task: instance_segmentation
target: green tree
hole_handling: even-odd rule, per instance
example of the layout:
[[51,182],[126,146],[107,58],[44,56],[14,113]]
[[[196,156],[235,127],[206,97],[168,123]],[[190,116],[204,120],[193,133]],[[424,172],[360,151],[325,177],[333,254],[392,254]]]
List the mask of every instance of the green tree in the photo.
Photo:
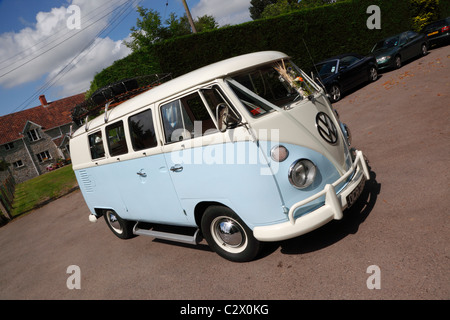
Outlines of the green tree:
[[250,1],[251,7],[250,6],[249,9],[250,13],[250,17],[254,20],[260,19],[262,14],[264,10],[268,5],[274,4],[278,1],[276,0],[252,0]]
[[[171,13],[168,19],[163,23],[160,15],[156,10],[148,9],[138,6],[137,11],[140,17],[137,20],[136,27],[131,27],[131,35],[132,41],[124,43],[134,51],[144,49],[153,44],[161,41],[193,33],[192,32],[186,14],[179,18],[173,13]],[[197,18],[194,22],[197,32],[216,29],[219,27],[213,16],[206,15]]]
[[[210,30],[214,30],[219,28],[219,26],[214,17],[209,15],[205,15],[201,17],[198,17],[196,21],[194,21],[194,24],[197,30],[197,32],[200,32]],[[187,19],[185,15],[184,18],[186,18]]]
[[[287,0],[277,0],[276,3],[271,4],[267,6],[264,10],[261,15],[262,18],[274,17],[279,15],[288,13],[293,11],[298,10],[302,7],[297,1]],[[302,2],[306,0],[301,1]]]
[[439,0],[411,0],[412,14],[411,12],[412,20],[412,28],[417,31],[419,31],[423,28],[429,23],[433,21],[438,20],[440,15],[439,12]]
[[184,16],[178,19],[178,17],[173,13],[171,13],[169,19],[168,18],[165,22],[167,26],[166,29],[168,32],[165,38],[168,39],[174,37],[176,37],[186,35],[191,33],[191,29],[188,20],[186,16]]
[[152,44],[162,39],[161,36],[164,36],[164,30],[162,30],[162,26],[160,14],[156,10],[148,9],[138,6],[137,11],[141,17],[137,19],[136,27],[132,27],[131,30],[132,31],[131,36],[133,40],[130,42],[125,42],[125,45],[132,49],[134,51],[147,47]]

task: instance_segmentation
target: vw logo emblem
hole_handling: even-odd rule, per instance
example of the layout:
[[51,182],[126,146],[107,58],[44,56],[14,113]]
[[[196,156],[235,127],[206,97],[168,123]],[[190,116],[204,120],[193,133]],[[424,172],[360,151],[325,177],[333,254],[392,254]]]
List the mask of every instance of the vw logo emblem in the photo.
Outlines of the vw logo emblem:
[[316,117],[316,125],[319,133],[322,138],[327,142],[333,145],[337,142],[338,134],[338,132],[333,122],[329,116],[325,113],[323,112],[319,112]]

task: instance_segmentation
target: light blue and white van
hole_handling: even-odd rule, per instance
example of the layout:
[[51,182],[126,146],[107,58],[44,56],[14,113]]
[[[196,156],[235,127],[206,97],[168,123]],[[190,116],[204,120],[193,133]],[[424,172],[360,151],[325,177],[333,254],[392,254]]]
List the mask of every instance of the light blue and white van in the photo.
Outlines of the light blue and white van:
[[70,144],[73,167],[93,222],[103,215],[108,226],[118,238],[129,238],[135,235],[143,235],[195,244],[205,238],[211,248],[224,258],[234,261],[248,261],[255,258],[263,243],[293,238],[313,230],[334,219],[341,220],[344,210],[357,200],[370,174],[361,151],[350,149],[350,136],[347,127],[340,122],[323,90],[292,62],[288,56],[280,52],[268,51],[254,53],[236,57],[207,66],[160,85],[121,104],[87,123],[73,134]]

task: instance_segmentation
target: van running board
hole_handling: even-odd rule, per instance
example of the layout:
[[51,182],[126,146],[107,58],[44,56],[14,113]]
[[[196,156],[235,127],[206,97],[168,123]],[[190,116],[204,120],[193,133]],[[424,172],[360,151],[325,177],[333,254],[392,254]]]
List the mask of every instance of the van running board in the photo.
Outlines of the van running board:
[[137,222],[132,230],[135,235],[141,235],[148,236],[160,239],[191,244],[195,245],[202,241],[202,236],[199,228],[195,228],[172,226],[150,224],[142,222]]

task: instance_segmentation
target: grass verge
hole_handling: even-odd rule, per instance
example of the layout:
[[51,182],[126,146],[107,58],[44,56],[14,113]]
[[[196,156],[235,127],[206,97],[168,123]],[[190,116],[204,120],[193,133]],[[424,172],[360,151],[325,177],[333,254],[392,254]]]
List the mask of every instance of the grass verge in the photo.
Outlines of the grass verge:
[[13,204],[12,217],[15,217],[34,209],[51,200],[64,195],[77,186],[76,178],[71,165],[66,166],[50,172],[16,185],[15,196]]

